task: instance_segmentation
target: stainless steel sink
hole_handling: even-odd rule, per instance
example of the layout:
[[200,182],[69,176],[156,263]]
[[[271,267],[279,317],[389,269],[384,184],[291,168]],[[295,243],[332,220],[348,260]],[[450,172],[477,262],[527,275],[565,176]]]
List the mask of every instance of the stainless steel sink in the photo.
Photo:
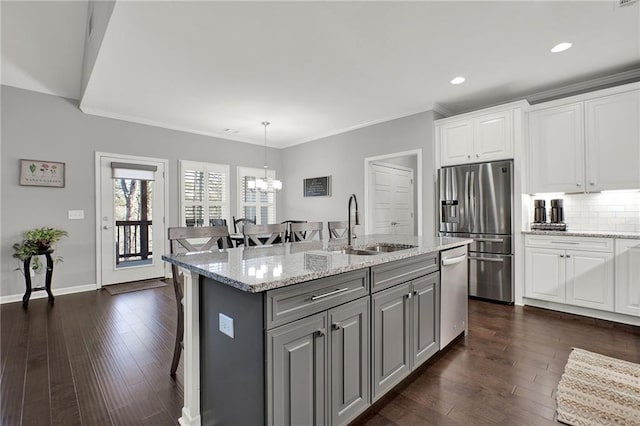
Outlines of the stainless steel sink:
[[413,245],[400,244],[388,243],[381,242],[360,247],[344,247],[337,249],[330,250],[335,253],[358,255],[374,255],[387,252],[392,252],[409,249],[417,247]]
[[335,250],[331,250],[332,252],[337,253],[343,254],[360,255],[374,255],[379,254],[379,252],[371,250],[366,250],[350,247],[346,247],[339,249]]
[[361,247],[360,249],[369,251],[382,252],[392,252],[409,249],[418,247],[413,245],[401,244],[387,243],[381,242]]

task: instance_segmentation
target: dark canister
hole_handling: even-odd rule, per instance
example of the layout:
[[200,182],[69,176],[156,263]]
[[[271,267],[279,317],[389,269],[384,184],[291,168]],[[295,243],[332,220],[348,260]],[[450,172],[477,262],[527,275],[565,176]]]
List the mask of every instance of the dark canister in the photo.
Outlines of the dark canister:
[[550,201],[551,207],[551,223],[564,223],[563,199],[554,199]]
[[546,215],[546,211],[545,200],[534,200],[534,223],[546,223],[547,220]]

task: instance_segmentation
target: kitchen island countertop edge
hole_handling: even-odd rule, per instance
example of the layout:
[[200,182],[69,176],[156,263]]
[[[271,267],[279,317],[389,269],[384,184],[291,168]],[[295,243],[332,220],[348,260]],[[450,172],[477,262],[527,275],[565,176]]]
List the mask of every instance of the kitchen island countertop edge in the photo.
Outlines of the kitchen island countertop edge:
[[382,243],[416,246],[408,249],[369,255],[357,255],[345,254],[334,251],[346,245],[346,240],[315,241],[278,244],[268,246],[246,247],[169,255],[161,256],[165,261],[203,276],[247,292],[256,293],[352,271],[425,254],[442,251],[472,243],[472,239],[441,237],[422,237],[395,235],[376,234],[359,237],[353,247],[365,247],[375,243]]

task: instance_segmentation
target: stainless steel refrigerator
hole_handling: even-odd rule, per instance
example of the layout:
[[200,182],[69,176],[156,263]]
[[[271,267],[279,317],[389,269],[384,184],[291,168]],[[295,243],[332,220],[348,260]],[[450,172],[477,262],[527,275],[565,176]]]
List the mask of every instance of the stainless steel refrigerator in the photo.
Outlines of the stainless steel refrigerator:
[[439,173],[440,221],[440,235],[473,238],[474,242],[469,246],[469,295],[512,304],[514,300],[513,281],[513,162],[509,160],[441,168]]

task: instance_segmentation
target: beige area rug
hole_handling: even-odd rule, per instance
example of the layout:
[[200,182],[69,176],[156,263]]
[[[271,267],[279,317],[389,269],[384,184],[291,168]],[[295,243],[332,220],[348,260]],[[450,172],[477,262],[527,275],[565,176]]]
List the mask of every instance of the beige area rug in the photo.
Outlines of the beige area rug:
[[140,281],[128,283],[119,284],[107,285],[103,287],[110,295],[115,295],[149,289],[158,288],[167,286],[167,283],[163,282],[159,280],[149,280],[145,281]]
[[613,425],[640,426],[640,365],[593,353],[582,349],[574,348],[570,355],[556,392],[557,406],[557,420],[571,425]]

